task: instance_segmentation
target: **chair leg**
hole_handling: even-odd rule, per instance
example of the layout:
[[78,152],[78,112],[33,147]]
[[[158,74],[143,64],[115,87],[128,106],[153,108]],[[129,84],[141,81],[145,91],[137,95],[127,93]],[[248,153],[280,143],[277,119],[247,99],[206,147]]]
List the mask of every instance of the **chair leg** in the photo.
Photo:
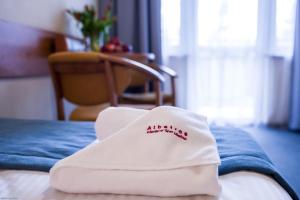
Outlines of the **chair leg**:
[[171,88],[172,92],[171,90],[172,94],[172,103],[171,101],[172,106],[176,106],[176,90],[175,79],[173,76],[171,79]]
[[163,103],[162,95],[160,86],[161,86],[160,82],[158,81],[154,81],[154,87],[156,95],[156,106],[161,106]]
[[65,120],[64,108],[63,101],[62,99],[58,99],[58,97],[56,101],[57,105],[57,116],[58,120],[63,120],[61,121]]

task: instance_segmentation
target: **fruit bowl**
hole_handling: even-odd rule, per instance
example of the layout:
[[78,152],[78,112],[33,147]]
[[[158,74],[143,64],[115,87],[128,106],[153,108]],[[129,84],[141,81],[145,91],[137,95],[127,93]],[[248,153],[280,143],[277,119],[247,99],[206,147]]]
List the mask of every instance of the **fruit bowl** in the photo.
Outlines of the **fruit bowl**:
[[132,50],[132,46],[121,42],[118,37],[114,37],[109,40],[109,42],[102,46],[101,51],[101,52],[106,53],[122,53],[131,52]]

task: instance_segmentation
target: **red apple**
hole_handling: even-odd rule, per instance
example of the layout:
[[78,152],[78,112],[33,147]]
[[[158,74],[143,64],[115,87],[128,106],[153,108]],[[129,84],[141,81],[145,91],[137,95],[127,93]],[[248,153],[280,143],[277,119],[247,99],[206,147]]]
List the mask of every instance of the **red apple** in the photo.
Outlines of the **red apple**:
[[121,45],[117,45],[119,46],[116,46],[115,51],[118,52],[123,52],[123,49]]
[[112,44],[107,44],[105,45],[109,52],[114,52],[115,51],[116,45]]
[[118,37],[114,37],[110,39],[109,43],[112,44],[117,45],[115,46],[121,45],[121,42]]
[[107,48],[105,44],[103,47],[102,45],[101,52],[109,52],[108,48]]
[[122,47],[123,52],[128,52],[132,51],[132,46],[127,44],[123,44]]

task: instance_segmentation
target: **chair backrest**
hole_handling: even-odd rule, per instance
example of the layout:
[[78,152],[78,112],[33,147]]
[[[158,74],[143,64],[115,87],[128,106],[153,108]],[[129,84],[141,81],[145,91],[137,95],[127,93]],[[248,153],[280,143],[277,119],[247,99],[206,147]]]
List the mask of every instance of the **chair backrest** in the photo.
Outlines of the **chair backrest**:
[[[56,39],[55,40],[55,50],[56,52],[69,51],[74,51],[72,52],[80,51],[84,51],[86,48],[86,44],[84,40],[77,38],[69,36],[58,35]],[[151,53],[107,53],[108,55],[119,56],[117,57],[127,58],[141,63],[147,65],[150,63],[154,62],[155,58],[155,54]],[[130,70],[130,74],[131,78],[130,86],[143,86],[148,80],[147,76],[146,76],[142,73],[138,72],[134,70]]]
[[117,97],[121,95],[128,86],[130,82],[130,70],[136,70],[145,74],[151,79],[155,79],[157,81],[162,81],[163,79],[159,73],[149,67],[128,59],[92,52],[59,52],[61,53],[56,53],[49,56],[50,70],[55,90],[58,114],[58,119],[64,119],[63,98],[67,99],[69,101],[78,105],[95,105],[108,102],[113,106],[118,106]]

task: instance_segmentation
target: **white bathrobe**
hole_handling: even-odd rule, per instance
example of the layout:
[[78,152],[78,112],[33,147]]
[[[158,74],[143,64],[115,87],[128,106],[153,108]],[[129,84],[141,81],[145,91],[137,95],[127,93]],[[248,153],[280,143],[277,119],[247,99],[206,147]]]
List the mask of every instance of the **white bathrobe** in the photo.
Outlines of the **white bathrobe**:
[[205,118],[193,113],[179,108],[162,106],[149,111],[136,110],[120,108],[115,108],[105,111],[99,115],[96,125],[97,136],[103,140],[99,142],[94,143],[74,154],[58,162],[50,171],[50,184],[55,188],[64,192],[79,193],[107,193],[141,195],[162,196],[168,197],[175,196],[200,195],[207,195],[218,196],[220,192],[220,186],[218,182],[218,167],[220,161],[215,140],[210,132]]

